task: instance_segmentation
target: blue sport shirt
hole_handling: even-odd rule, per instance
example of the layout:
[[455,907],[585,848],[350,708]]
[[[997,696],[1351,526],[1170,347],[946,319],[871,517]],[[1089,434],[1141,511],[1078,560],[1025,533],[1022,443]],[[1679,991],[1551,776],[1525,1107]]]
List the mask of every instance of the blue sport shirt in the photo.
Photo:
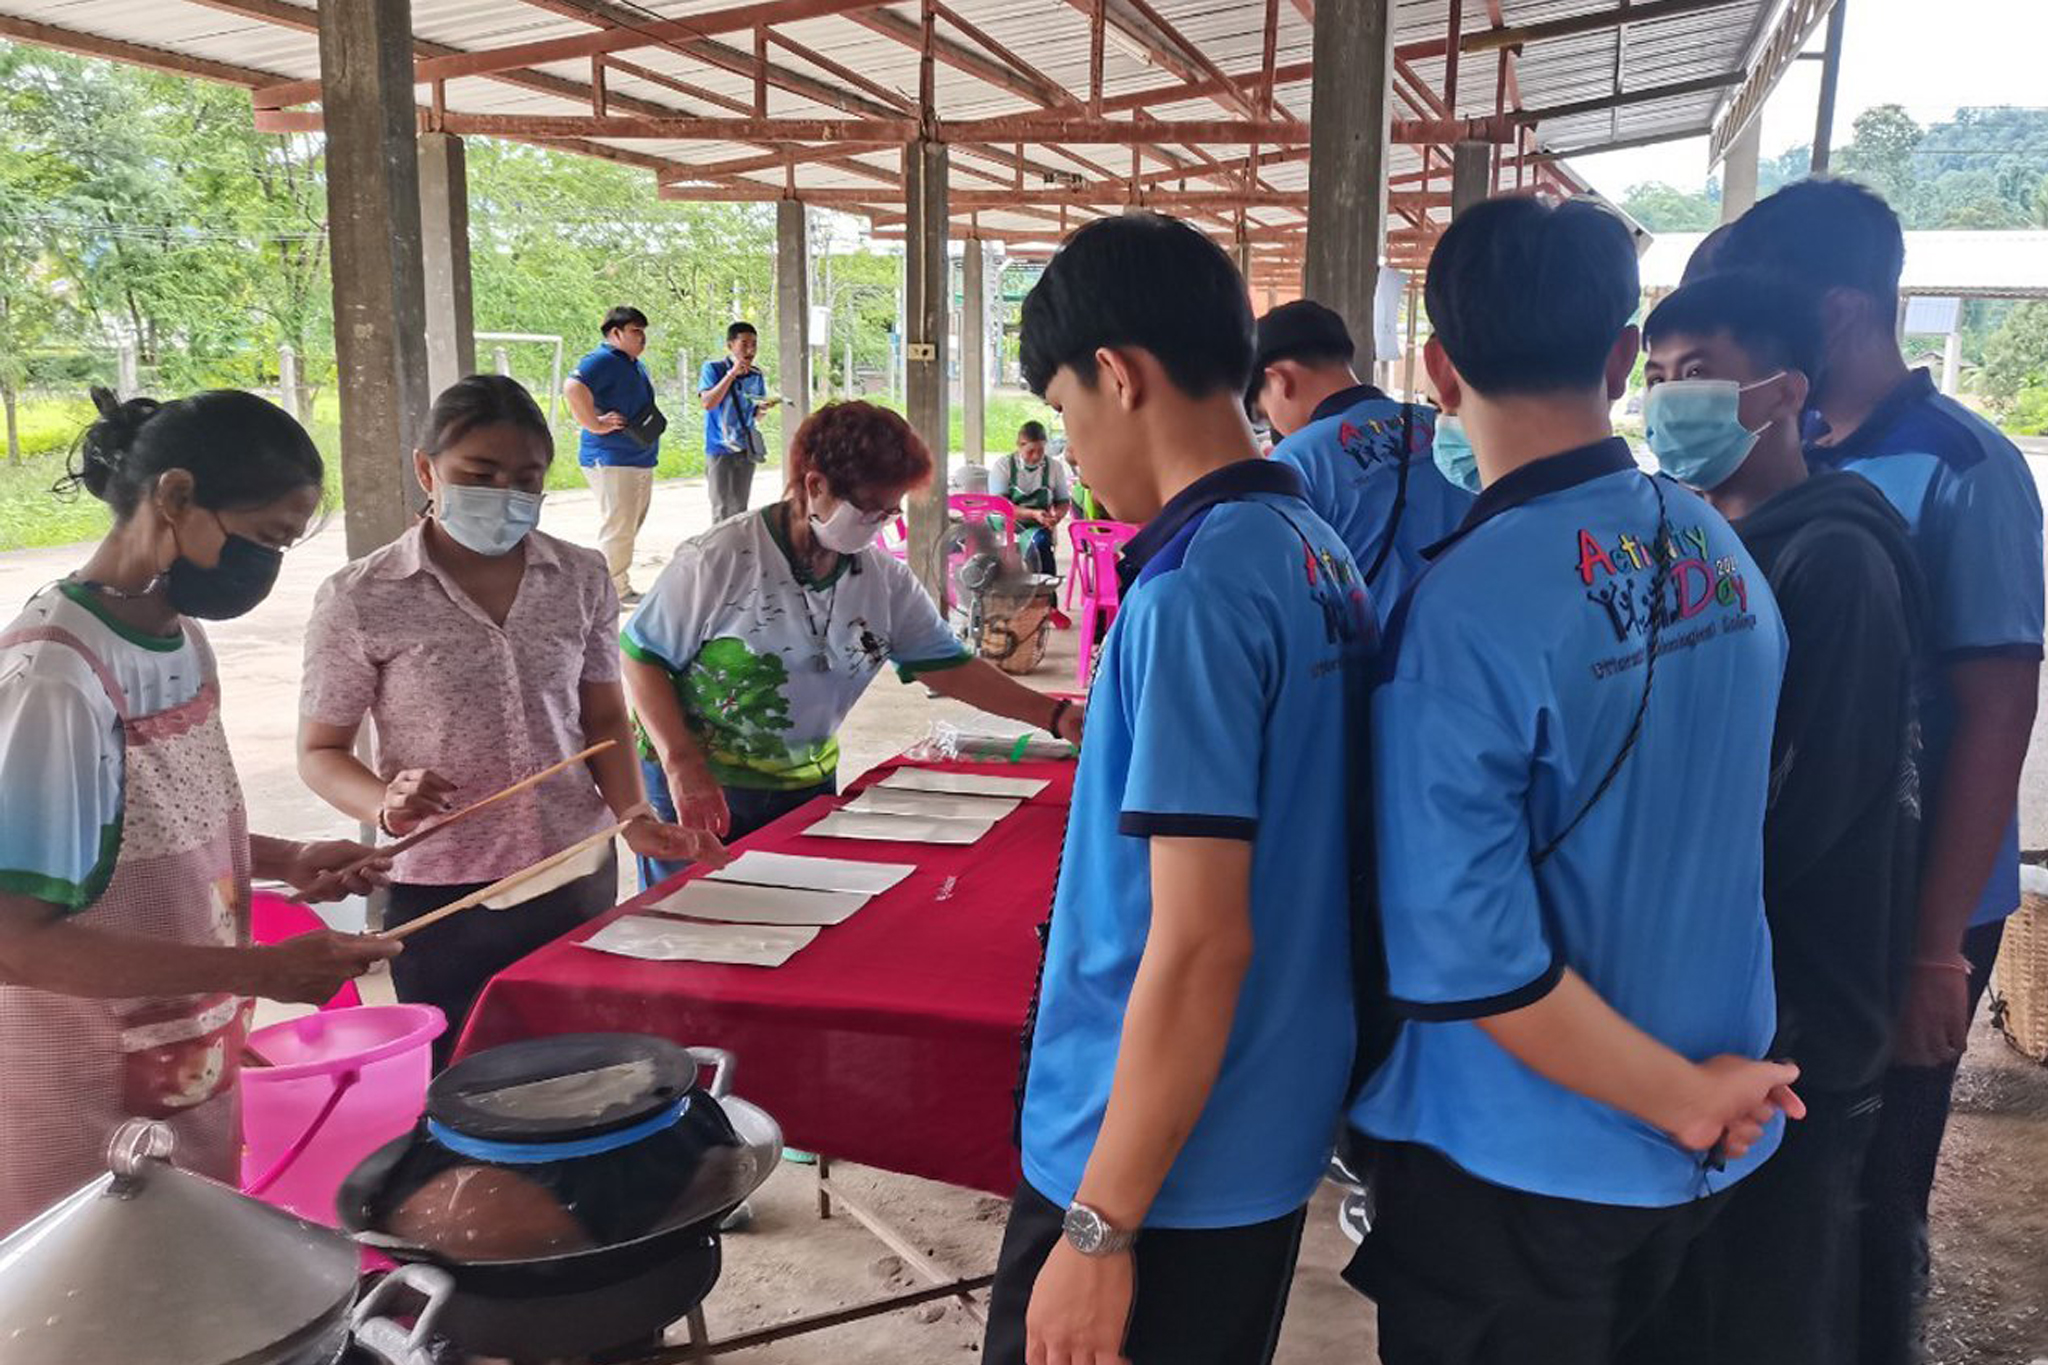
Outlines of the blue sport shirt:
[[1253,843],[1250,912],[1255,942],[1215,1089],[1150,1209],[1148,1227],[1239,1227],[1285,1215],[1305,1203],[1322,1176],[1343,1110],[1354,1043],[1351,833],[1377,619],[1341,540],[1302,500],[1294,472],[1263,460],[1234,463],[1205,476],[1172,500],[1124,550],[1125,596],[1097,668],[1050,929],[1022,1114],[1023,1174],[1037,1191],[1063,1206],[1075,1197],[1109,1101],[1127,1003],[1152,921],[1150,836],[1245,839]]
[[[1316,407],[1311,422],[1273,447],[1272,458],[1297,470],[1303,481],[1306,500],[1342,536],[1359,568],[1370,572],[1376,560],[1382,566],[1367,586],[1384,624],[1400,596],[1424,568],[1423,550],[1453,533],[1468,512],[1474,497],[1445,479],[1430,456],[1435,420],[1434,410],[1393,400],[1374,386],[1361,384],[1335,394]],[[1407,468],[1405,493],[1400,479],[1405,435]]]
[[[1610,1205],[1670,1207],[1736,1182],[1775,1150],[1783,1124],[1721,1172],[1642,1121],[1545,1080],[1492,1041],[1475,1020],[1536,1003],[1571,969],[1620,1014],[1685,1057],[1764,1056],[1776,1029],[1771,954],[1762,898],[1762,838],[1772,731],[1787,642],[1768,584],[1725,521],[1692,492],[1639,472],[1625,442],[1613,438],[1520,468],[1481,492],[1463,529],[1439,548],[1392,623],[1373,705],[1373,807],[1389,991],[1402,1022],[1391,1054],[1352,1109],[1353,1124],[1376,1137],[1427,1145],[1480,1179],[1518,1190]],[[1535,859],[1584,809],[1623,746],[1643,697],[1660,487],[1675,547],[1651,695],[1640,734],[1610,787],[1540,867]]]
[[[705,448],[708,456],[750,453],[746,430],[758,424],[758,405],[767,395],[765,379],[758,368],[737,381],[719,404],[705,411]],[[706,361],[700,370],[699,393],[706,393],[719,383],[736,362],[729,357]]]
[[[643,414],[655,399],[652,381],[643,363],[606,343],[584,356],[577,364],[572,375],[590,390],[598,413],[617,412],[629,422]],[[597,433],[582,431],[579,444],[579,465],[584,466],[653,467],[658,463],[658,443],[644,449],[625,432]]]
[[[2043,512],[2036,483],[2015,445],[1987,421],[1938,391],[1929,372],[1921,368],[1900,384],[1847,440],[1832,446],[1808,446],[1810,462],[1853,471],[1872,481],[1908,522],[1932,601],[1930,627],[1937,671],[1921,707],[1924,827],[1932,829],[1956,708],[1942,666],[1977,658],[2042,659],[2044,619]],[[1971,923],[2001,921],[2019,905],[2017,818],[2008,831]]]

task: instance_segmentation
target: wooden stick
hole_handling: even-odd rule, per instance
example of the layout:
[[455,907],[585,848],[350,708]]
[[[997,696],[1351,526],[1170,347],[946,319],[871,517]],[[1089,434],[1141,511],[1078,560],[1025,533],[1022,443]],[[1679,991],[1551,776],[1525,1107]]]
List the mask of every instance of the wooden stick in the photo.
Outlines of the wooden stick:
[[435,923],[494,898],[617,836],[629,822],[619,822],[599,832],[494,883],[393,929],[383,931],[382,938],[401,940]]
[[345,877],[376,861],[397,856],[486,808],[531,788],[566,769],[614,746],[615,740],[606,739],[523,779],[391,844],[383,846],[343,868],[337,876]]

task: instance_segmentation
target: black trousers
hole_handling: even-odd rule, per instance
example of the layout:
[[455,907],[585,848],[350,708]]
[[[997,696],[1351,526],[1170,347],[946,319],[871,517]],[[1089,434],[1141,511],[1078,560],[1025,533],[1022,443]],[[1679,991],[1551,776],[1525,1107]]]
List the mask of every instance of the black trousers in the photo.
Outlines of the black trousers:
[[1611,1365],[1670,1290],[1690,1247],[1724,1205],[1725,1193],[1664,1209],[1614,1206],[1530,1194],[1481,1181],[1429,1147],[1387,1142],[1376,1147],[1377,1219],[1344,1277],[1378,1305],[1380,1361],[1385,1365]]
[[[1135,1301],[1124,1352],[1133,1365],[1268,1365],[1276,1348],[1299,1247],[1305,1214],[1299,1210],[1269,1222],[1234,1228],[1194,1230],[1154,1229],[1144,1231],[1135,1245]],[[982,1365],[1025,1365],[1026,1314],[1033,1286],[1046,1259],[1062,1237],[1063,1210],[1025,1183],[1014,1196],[991,1296]]]
[[1859,1189],[1865,1159],[1879,1123],[1881,1093],[1876,1083],[1861,1092],[1799,1090],[1809,1112],[1804,1120],[1788,1123],[1780,1149],[1728,1193],[1726,1206],[1691,1248],[1679,1281],[1647,1327],[1631,1342],[1625,1357],[1634,1365],[1846,1365],[1855,1363],[1861,1204]]
[[[1886,1075],[1882,1113],[1864,1169],[1861,1274],[1861,1360],[1864,1365],[1909,1365],[1919,1359],[1920,1321],[1930,1267],[1928,1232],[1929,1203],[1960,1061],[1939,1068],[1895,1067]],[[1969,1011],[1974,1020],[2002,940],[2004,922],[1973,927],[1964,939],[1964,953],[1972,965]]]
[[[448,1028],[433,1044],[434,1070],[447,1066],[472,1006],[491,976],[616,905],[618,897],[616,854],[608,851],[602,867],[577,881],[501,911],[482,907],[452,916],[411,936],[391,965],[395,993],[402,1002],[434,1005],[447,1016]],[[386,928],[397,927],[482,888],[486,883],[439,885],[394,883],[390,886]]]

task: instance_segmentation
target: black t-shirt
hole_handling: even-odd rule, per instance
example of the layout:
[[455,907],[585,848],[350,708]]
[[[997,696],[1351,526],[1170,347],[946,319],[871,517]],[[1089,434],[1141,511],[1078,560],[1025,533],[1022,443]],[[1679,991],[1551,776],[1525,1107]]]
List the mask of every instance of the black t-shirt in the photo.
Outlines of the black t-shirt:
[[1772,791],[1765,826],[1765,895],[1779,996],[1777,1055],[1800,1063],[1803,1084],[1833,1092],[1868,1086],[1884,1072],[1915,927],[1919,842],[1916,698],[1923,670],[1925,595],[1905,523],[1870,482],[1855,474],[1822,471],[1733,524],[1777,596],[1790,645],[1773,742]]

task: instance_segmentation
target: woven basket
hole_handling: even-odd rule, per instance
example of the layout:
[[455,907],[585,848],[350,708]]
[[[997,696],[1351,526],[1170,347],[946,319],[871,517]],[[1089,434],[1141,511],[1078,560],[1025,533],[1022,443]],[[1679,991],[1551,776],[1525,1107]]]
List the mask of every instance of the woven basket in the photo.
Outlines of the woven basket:
[[2007,921],[1992,980],[1994,1018],[2014,1049],[2036,1061],[2048,1063],[2048,898],[2030,888],[2023,894],[2020,907]]

